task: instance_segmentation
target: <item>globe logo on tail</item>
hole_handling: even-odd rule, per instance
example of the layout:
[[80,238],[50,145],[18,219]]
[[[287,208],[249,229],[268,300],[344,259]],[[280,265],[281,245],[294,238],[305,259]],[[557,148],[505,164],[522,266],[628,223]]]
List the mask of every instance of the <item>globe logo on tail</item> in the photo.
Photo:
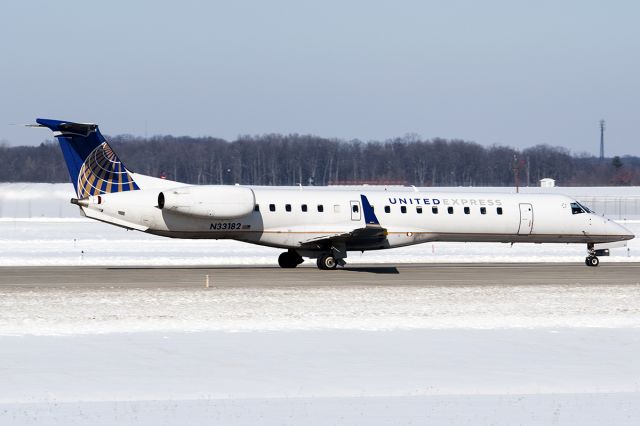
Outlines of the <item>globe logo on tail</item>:
[[77,191],[79,197],[83,198],[99,194],[138,190],[139,188],[127,170],[108,144],[104,141],[89,154],[82,165],[78,177]]

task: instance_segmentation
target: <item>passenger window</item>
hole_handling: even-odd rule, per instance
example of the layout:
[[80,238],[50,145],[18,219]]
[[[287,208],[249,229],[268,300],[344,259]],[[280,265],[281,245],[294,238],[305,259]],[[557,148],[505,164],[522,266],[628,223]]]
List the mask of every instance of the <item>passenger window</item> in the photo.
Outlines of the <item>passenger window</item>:
[[434,207],[436,206],[432,207],[432,213],[434,214],[438,214],[438,207]]
[[358,205],[356,204],[355,203],[352,207],[352,212],[354,213],[358,213],[359,211]]
[[448,207],[447,209],[449,214],[453,214],[454,212],[454,211],[453,207]]
[[572,214],[579,214],[584,213],[586,212],[582,209],[581,205],[576,202],[574,202],[570,204],[571,206]]
[[497,209],[496,210],[498,215],[502,215],[503,214],[503,210],[502,207],[497,207]]
[[269,204],[269,209],[271,212],[275,212],[276,210],[275,204]]
[[390,206],[385,206],[384,211],[385,209],[385,213],[390,213],[391,209],[390,210]]
[[301,207],[302,212],[307,212],[307,206],[306,204],[302,204]]
[[401,206],[400,211],[401,209],[401,213],[403,213],[403,214],[407,212],[407,210],[406,206]]
[[323,205],[317,205],[317,211],[319,212],[323,212],[324,210]]
[[483,215],[487,214],[486,213],[486,207],[481,207],[480,209],[480,213]]
[[464,213],[468,215],[469,213],[470,215],[470,208],[468,207],[464,207]]
[[255,212],[259,212],[260,211],[259,204],[257,204],[254,206],[254,210]]
[[285,210],[288,212],[291,212],[292,208],[291,210],[291,206],[290,204],[286,204],[285,206]]
[[416,213],[418,214],[422,214],[423,210],[421,206],[417,206],[416,209]]

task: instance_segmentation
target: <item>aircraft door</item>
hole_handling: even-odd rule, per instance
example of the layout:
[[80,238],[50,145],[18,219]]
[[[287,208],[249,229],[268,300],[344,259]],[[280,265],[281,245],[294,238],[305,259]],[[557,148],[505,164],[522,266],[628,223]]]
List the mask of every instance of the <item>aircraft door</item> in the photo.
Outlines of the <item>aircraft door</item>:
[[351,207],[351,220],[356,221],[360,221],[361,219],[361,208],[360,201],[350,201]]
[[528,235],[531,233],[533,224],[533,213],[532,204],[524,203],[519,204],[520,214],[520,223],[518,233],[518,235]]

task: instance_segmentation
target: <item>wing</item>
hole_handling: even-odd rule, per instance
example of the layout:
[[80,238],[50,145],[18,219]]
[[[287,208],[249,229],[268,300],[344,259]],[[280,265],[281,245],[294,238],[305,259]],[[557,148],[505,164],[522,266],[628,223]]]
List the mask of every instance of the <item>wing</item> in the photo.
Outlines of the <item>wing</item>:
[[362,208],[364,217],[365,226],[351,230],[347,232],[341,233],[330,234],[318,236],[308,240],[300,242],[304,248],[320,248],[326,245],[338,242],[342,242],[359,246],[376,245],[387,239],[387,230],[381,226],[366,196],[361,195]]

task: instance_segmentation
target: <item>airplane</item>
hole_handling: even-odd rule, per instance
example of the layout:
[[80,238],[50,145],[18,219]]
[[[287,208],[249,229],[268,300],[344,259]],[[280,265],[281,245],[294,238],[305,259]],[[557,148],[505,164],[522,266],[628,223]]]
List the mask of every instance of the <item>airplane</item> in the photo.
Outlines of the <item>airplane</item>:
[[201,239],[229,239],[287,250],[278,255],[278,265],[283,268],[295,268],[306,258],[316,259],[318,268],[326,271],[345,265],[348,252],[388,249],[434,241],[524,243],[581,243],[587,246],[586,266],[599,266],[599,256],[607,254],[606,244],[633,239],[634,234],[616,222],[596,214],[571,197],[556,194],[488,193],[470,191],[465,193],[438,192],[432,188],[400,187],[276,187],[241,185],[192,185],[135,173],[125,167],[95,124],[38,118],[33,126],[49,128],[59,142],[77,197],[70,199],[86,217],[124,228],[172,238]]

